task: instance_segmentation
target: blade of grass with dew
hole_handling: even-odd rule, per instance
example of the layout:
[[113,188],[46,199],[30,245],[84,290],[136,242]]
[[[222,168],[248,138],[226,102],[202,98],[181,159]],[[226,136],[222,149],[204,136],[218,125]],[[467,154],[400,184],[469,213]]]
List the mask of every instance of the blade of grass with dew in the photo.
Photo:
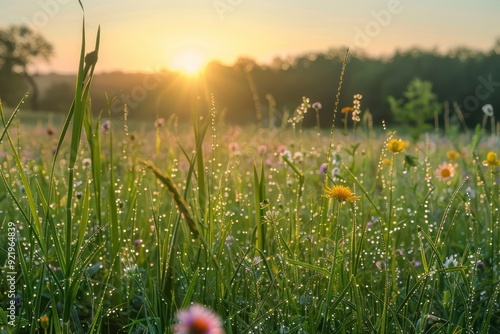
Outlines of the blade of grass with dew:
[[[335,310],[335,309],[343,300],[347,293],[348,293],[353,282],[354,281],[352,277],[350,279],[345,286],[340,292],[339,295],[335,296],[332,295],[330,296],[330,292],[327,292],[331,298],[336,297],[335,301],[329,305],[327,305],[327,312],[325,312],[325,318],[323,324],[323,333],[326,328],[326,326],[328,322],[328,318],[331,311]],[[355,308],[355,306],[350,304],[351,308]],[[329,297],[326,302],[330,303]],[[330,281],[333,278],[329,277]]]
[[194,117],[193,122],[193,126],[195,138],[196,150],[197,179],[198,187],[198,198],[201,211],[204,216],[207,208],[207,199],[208,189],[206,179],[204,162],[203,153],[203,144],[205,136],[210,126],[211,122],[209,118],[207,118],[201,127],[196,117]]
[[94,123],[90,106],[88,107],[83,121],[83,125],[85,132],[88,146],[90,150],[91,167],[94,196],[94,202],[96,209],[95,209],[97,220],[99,227],[103,226],[102,217],[102,212],[101,205],[102,201],[101,194],[101,177],[102,173],[101,158],[100,124],[101,116],[103,111],[109,109],[110,105],[118,95],[116,95],[109,100],[106,95],[107,104],[101,109],[98,117]]
[[475,154],[478,146],[482,138],[482,133],[480,124],[477,124],[476,128],[475,129],[475,134],[472,141],[471,146],[471,151],[473,155]]
[[500,281],[493,283],[497,286],[494,289],[493,294],[491,295],[486,308],[486,312],[481,328],[481,334],[485,334],[488,333],[491,325],[491,320],[494,312],[499,310],[498,309],[498,301],[497,297],[499,296],[500,292]]
[[69,266],[71,272],[75,272],[75,268],[77,264],[77,261],[81,261],[81,257],[79,255],[84,239],[87,230],[87,226],[89,219],[89,211],[90,207],[89,202],[90,195],[89,184],[86,182],[84,195],[82,197],[82,211],[80,219],[80,223],[78,229],[78,233],[77,238],[75,243],[70,257]]
[[315,271],[324,275],[328,278],[331,276],[331,272],[328,270],[318,266],[300,261],[288,258],[287,261],[291,264],[304,268]]
[[173,309],[171,300],[172,296],[171,289],[171,283],[173,275],[173,270],[172,266],[173,260],[173,250],[177,235],[178,227],[181,218],[179,215],[174,222],[169,224],[173,226],[172,230],[164,239],[160,234],[161,230],[159,223],[158,215],[153,207],[152,208],[154,225],[155,227],[155,241],[158,246],[155,258],[156,266],[160,268],[157,272],[157,283],[153,283],[152,287],[154,292],[152,300],[153,305],[152,309],[160,319],[160,328],[166,328],[168,320],[169,319]]
[[[28,203],[28,213],[25,212],[20,202],[16,197],[5,177],[3,171],[0,173],[6,189],[22,214],[33,235],[43,254],[47,254],[46,251],[48,247],[43,237],[40,219],[39,220],[34,197],[29,180],[23,167],[19,154],[7,130],[5,133],[7,136],[21,181],[25,191],[25,196]],[[40,299],[37,299],[32,310],[32,321],[36,318],[35,315],[38,315],[41,303]],[[26,290],[34,292],[35,288],[27,278],[25,281]],[[23,267],[23,273],[28,277],[32,277],[25,262]],[[0,116],[5,128],[7,128],[3,112],[3,109],[0,108]],[[39,296],[42,288],[42,282],[39,280],[37,292]],[[23,254],[24,249],[18,248],[18,254]],[[20,109],[21,101],[16,108],[16,109]],[[23,256],[19,256],[19,258],[23,258]]]
[[271,268],[267,259],[266,258],[266,254],[262,251],[258,249],[258,253],[259,253],[263,263],[264,263],[264,267],[269,276],[269,280],[272,286],[273,285],[274,287],[275,279],[275,275],[272,273]]
[[[326,176],[330,170],[332,154],[332,150],[334,133],[336,116],[338,111],[338,106],[340,102],[340,97],[345,71],[347,64],[348,56],[349,52],[349,48],[347,48],[342,64],[337,91],[334,104],[333,118],[330,133],[330,137],[328,150],[327,157],[327,167],[325,173]],[[323,230],[321,234],[324,236],[326,235],[326,230],[328,215],[329,205],[330,201],[324,196],[321,201],[320,224]],[[323,188],[327,188],[329,184],[329,178],[325,176],[325,180]]]
[[[40,296],[44,284],[43,284],[42,280],[34,281],[28,278],[35,276],[33,272],[33,267],[29,266],[28,261],[29,261],[28,256],[18,256],[19,264],[21,268],[21,272],[24,278],[23,288],[23,292],[24,296],[31,296],[36,295]],[[28,305],[23,306],[24,310],[27,315],[31,315],[30,326],[30,333],[35,334],[35,329],[37,325],[38,320],[37,315],[40,314],[41,304],[41,298],[36,298],[32,303],[28,303]],[[21,243],[17,243],[17,254],[22,254],[26,251],[22,248]]]
[[[67,116],[56,150],[50,180],[51,186],[54,174],[54,168],[60,148],[69,128],[69,123],[73,120],[72,134],[70,145],[70,155],[68,165],[68,184],[66,208],[66,225],[65,242],[66,248],[65,252],[66,256],[70,256],[71,252],[72,237],[72,197],[74,185],[74,167],[76,162],[85,112],[88,107],[89,92],[93,74],[97,60],[97,56],[99,48],[100,34],[100,28],[98,28],[95,47],[94,51],[85,56],[85,18],[82,19],[82,35],[80,55],[75,94],[72,106]],[[63,268],[65,277],[65,285],[67,285],[65,292],[62,317],[62,332],[66,333],[70,331],[69,326],[72,310],[72,306],[76,297],[77,291],[71,282],[78,280],[71,270],[70,262],[66,261],[66,266]],[[83,4],[79,1],[82,11],[84,12]],[[53,192],[49,191],[50,195]]]
[[298,210],[301,204],[302,196],[304,187],[305,179],[303,172],[298,169],[293,162],[290,161],[286,155],[281,155],[284,161],[293,171],[299,180],[299,184],[297,193],[296,202],[297,210],[295,210],[295,216],[291,223],[292,224],[291,233],[295,245],[298,245],[299,233],[299,228],[300,230],[299,224],[300,218],[299,216],[300,210]]
[[187,308],[190,304],[192,299],[193,294],[195,290],[199,275],[199,269],[197,268],[191,277],[191,280],[187,289],[180,307],[183,309]]
[[[102,317],[98,316],[102,313],[102,310],[105,304],[105,298],[107,290],[107,289],[110,285],[111,275],[106,275],[105,281],[103,283],[103,290],[101,294],[101,298],[97,304],[97,308],[94,313],[94,316],[90,325],[89,332],[87,333],[98,333],[102,323]],[[110,269],[111,273],[113,271],[111,267]]]
[[112,283],[116,293],[113,293],[112,299],[115,305],[119,305],[121,300],[122,286],[121,273],[122,275],[122,264],[120,260],[120,249],[121,243],[120,222],[118,218],[118,211],[116,199],[115,181],[116,183],[115,175],[114,162],[113,139],[113,131],[109,130],[109,171],[107,193],[109,201],[108,203],[109,207],[110,244],[111,248],[110,255],[110,259],[113,264],[114,271],[108,273],[113,276]]
[[190,212],[189,206],[186,202],[183,197],[181,197],[173,181],[166,175],[162,174],[160,170],[150,162],[140,160],[139,162],[151,170],[158,180],[159,180],[166,186],[168,190],[172,195],[175,202],[179,210],[183,216],[187,223],[193,237],[194,238],[198,237],[199,233],[198,227]]
[[[447,218],[450,210],[451,210],[451,206],[458,193],[460,190],[468,180],[468,177],[465,177],[452,194],[450,199],[448,202],[437,230],[436,236],[434,241],[433,243],[437,249],[441,244],[441,237],[444,227]],[[430,261],[432,265],[432,256]]]
[[358,179],[351,171],[348,167],[344,165],[345,168],[356,184],[361,190],[373,208],[376,212],[380,220],[383,222],[386,220],[384,215],[382,213],[378,207],[374,202],[372,198],[372,196],[370,196],[368,192]]
[[[21,98],[20,102],[14,110],[9,118],[7,122],[3,121],[4,127],[4,129],[0,137],[0,143],[2,142],[5,135],[12,122],[20,109],[21,104],[26,100],[29,95],[29,93],[25,93],[25,95]],[[4,114],[2,106],[2,102],[0,99],[0,112],[3,116]]]
[[[61,267],[65,266],[67,258],[64,254],[63,248],[61,244],[58,227],[56,225],[52,216],[52,215],[48,214],[49,209],[50,211],[49,205],[44,195],[40,185],[37,182],[37,187],[38,191],[40,204],[45,211],[46,223],[48,232],[45,236],[45,240],[49,240],[49,232],[52,239],[53,245],[57,259]],[[63,294],[63,288],[60,284],[58,287]],[[50,269],[49,272],[53,272]]]
[[[67,213],[66,231],[67,233],[67,254],[70,254],[70,248],[72,236],[72,208],[71,210],[74,187],[74,169],[79,150],[82,131],[86,114],[91,113],[89,97],[89,93],[96,63],[100,40],[100,27],[98,28],[95,47],[93,51],[84,57],[85,49],[85,20],[83,20],[82,41],[82,46],[80,58],[80,63],[78,75],[79,83],[78,81],[75,96],[75,104],[73,118],[73,123],[70,146],[70,155],[68,165],[69,176],[68,177],[68,194],[66,207]],[[68,270],[66,274],[71,273]]]
[[253,167],[254,194],[255,216],[255,220],[257,232],[256,245],[256,251],[261,250],[265,252],[266,242],[266,224],[262,219],[265,214],[265,208],[263,207],[265,198],[265,178],[263,164],[261,167],[260,176],[255,165],[255,163]]
[[[181,220],[181,215],[187,223],[192,238],[199,238],[209,252],[211,251],[202,235],[199,232],[198,225],[191,215],[189,207],[184,197],[181,197],[174,183],[167,175],[163,175],[157,167],[150,162],[139,160],[138,161],[152,171],[158,180],[167,187],[167,189],[171,194],[181,214],[177,218],[173,226],[171,234],[171,238],[164,240],[163,252],[166,252],[166,256],[163,260],[161,266],[163,274],[161,276],[161,286],[160,291],[170,300],[172,296],[173,266],[175,256],[174,247],[175,247]],[[167,310],[168,313],[172,311],[171,305],[168,305]],[[213,262],[213,258],[211,255],[210,257]]]
[[[7,138],[10,145],[16,166],[20,176],[21,182],[25,190],[25,193],[29,210],[30,219],[27,220],[27,223],[30,224],[39,240],[38,241],[42,241],[39,239],[42,235],[40,223],[38,216],[35,202],[32,190],[27,176],[20,157],[19,153],[12,140],[7,130],[6,132]],[[0,109],[0,116],[2,120],[5,129],[7,129],[7,124],[4,116],[3,109]],[[24,100],[20,100],[22,101],[16,106],[14,113],[19,109]],[[40,243],[41,250],[46,250],[45,243]],[[6,186],[8,184],[5,182]]]
[[[68,164],[69,175],[68,176],[68,193],[66,209],[67,210],[66,227],[66,255],[74,253],[71,251],[73,238],[72,227],[73,229],[72,205],[74,186],[74,168],[78,154],[85,112],[91,112],[89,109],[88,96],[94,68],[95,68],[95,63],[88,54],[83,61],[84,45],[84,37],[82,37],[82,50],[81,63],[78,77],[85,80],[85,76],[90,68],[90,76],[87,80],[87,84],[83,90],[77,88],[75,96],[75,104],[71,142],[70,145],[70,156]],[[75,323],[75,317],[73,305],[78,293],[78,287],[75,282],[73,269],[74,265],[70,262],[66,266],[65,270],[66,284],[69,284],[65,296],[65,300],[62,317],[63,321],[63,332],[69,331],[69,322],[72,317]],[[96,41],[95,56],[97,61],[97,54],[99,46],[100,30],[98,29]],[[85,62],[85,68],[82,70],[83,65],[82,61]],[[83,35],[86,33],[83,28]],[[81,87],[79,84],[77,87]]]

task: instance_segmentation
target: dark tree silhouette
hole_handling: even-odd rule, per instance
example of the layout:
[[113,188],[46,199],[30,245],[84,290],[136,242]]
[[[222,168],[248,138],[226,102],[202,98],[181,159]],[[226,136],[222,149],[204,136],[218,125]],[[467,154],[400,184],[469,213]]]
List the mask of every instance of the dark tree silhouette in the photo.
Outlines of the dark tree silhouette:
[[[12,83],[19,82],[19,77],[23,77],[28,82],[31,89],[31,103],[34,110],[38,110],[38,89],[35,81],[28,68],[32,64],[39,59],[48,61],[53,54],[53,46],[42,36],[34,32],[24,24],[19,26],[11,26],[6,29],[0,31],[0,94],[4,95],[8,95],[11,90]],[[8,100],[9,96],[0,96],[1,97]]]

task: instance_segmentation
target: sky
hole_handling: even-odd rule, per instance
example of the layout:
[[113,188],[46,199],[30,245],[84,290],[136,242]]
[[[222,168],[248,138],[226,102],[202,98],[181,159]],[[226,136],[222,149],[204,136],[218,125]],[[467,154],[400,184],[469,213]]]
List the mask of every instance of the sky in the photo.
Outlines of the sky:
[[[261,63],[267,63],[277,56],[286,57],[312,52],[321,52],[333,47],[348,47],[374,56],[389,55],[397,49],[403,50],[415,46],[427,49],[434,48],[444,51],[461,45],[480,50],[489,50],[500,36],[500,0],[322,0],[182,0],[82,0],[85,10],[85,24],[88,52],[92,51],[98,26],[101,28],[101,44],[97,72],[123,71],[138,72],[166,69],[194,71],[209,60],[217,60],[230,66],[238,57],[250,57]],[[72,73],[76,71],[80,49],[83,13],[77,0],[0,0],[0,29],[13,24],[25,24],[43,36],[54,46],[55,54],[49,63],[36,63],[32,70],[42,72]]]

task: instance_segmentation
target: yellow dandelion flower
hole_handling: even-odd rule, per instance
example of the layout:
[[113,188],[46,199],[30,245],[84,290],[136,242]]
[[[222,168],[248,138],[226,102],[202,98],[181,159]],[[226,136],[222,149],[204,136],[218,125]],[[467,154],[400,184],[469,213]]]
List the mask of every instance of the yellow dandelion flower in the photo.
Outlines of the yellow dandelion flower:
[[46,315],[44,315],[40,317],[40,319],[41,327],[46,330],[49,328],[49,317]]
[[326,187],[324,190],[324,194],[323,196],[330,198],[336,199],[340,202],[338,203],[342,203],[345,201],[353,202],[359,200],[361,196],[355,196],[355,195],[350,188],[345,186],[339,185],[335,185],[331,187]]
[[487,153],[486,160],[483,161],[483,165],[488,166],[496,166],[500,165],[500,160],[497,160],[497,154],[494,152],[491,151]]
[[394,153],[398,153],[403,151],[408,145],[409,144],[408,142],[401,139],[394,139],[394,138],[390,140],[389,141],[387,145],[389,150]]
[[444,162],[436,169],[435,174],[436,178],[440,179],[441,180],[446,180],[453,177],[455,175],[455,171],[454,166],[446,162]]
[[447,158],[451,161],[453,161],[457,159],[460,155],[460,153],[454,150],[451,150],[447,152]]
[[345,114],[353,111],[353,108],[351,107],[345,107],[341,109],[341,113]]

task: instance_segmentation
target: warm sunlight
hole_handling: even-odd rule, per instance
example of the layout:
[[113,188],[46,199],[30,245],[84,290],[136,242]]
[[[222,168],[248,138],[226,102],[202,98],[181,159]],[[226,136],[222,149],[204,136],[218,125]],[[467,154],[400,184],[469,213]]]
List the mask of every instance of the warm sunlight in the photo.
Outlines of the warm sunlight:
[[204,66],[206,62],[205,57],[201,51],[197,49],[185,49],[176,54],[173,59],[171,65],[171,69],[181,71],[187,74],[192,75],[198,73]]

